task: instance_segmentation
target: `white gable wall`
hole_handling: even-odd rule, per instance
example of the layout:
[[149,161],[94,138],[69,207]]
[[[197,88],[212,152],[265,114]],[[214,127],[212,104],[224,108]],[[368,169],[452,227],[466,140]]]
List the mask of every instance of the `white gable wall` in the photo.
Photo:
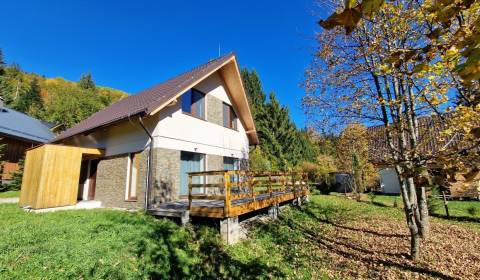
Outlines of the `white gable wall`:
[[[159,120],[153,132],[155,139],[155,147],[171,149],[238,158],[248,158],[249,142],[244,128],[238,119],[237,124],[238,130],[230,129],[208,121],[199,119],[183,113],[181,109],[181,98],[177,103],[163,110],[159,114]],[[195,87],[197,89],[208,95],[213,96],[228,104],[231,104],[226,89],[219,75],[215,73]],[[205,110],[208,110],[208,105],[205,103]],[[208,102],[207,97],[204,102]],[[208,116],[207,111],[204,116]]]
[[[229,129],[217,124],[182,113],[180,97],[177,103],[166,107],[154,116],[145,119],[145,123],[154,137],[154,147],[186,151],[230,157],[241,158],[248,158],[249,142],[244,128],[238,119],[237,124],[238,130]],[[111,156],[144,150],[149,144],[149,139],[145,132],[138,123],[138,118],[134,117],[130,121],[126,121],[88,135],[77,135],[68,140],[66,144],[101,148],[105,149],[106,156]],[[231,105],[226,89],[220,76],[216,73],[194,87],[204,93],[215,97]],[[205,104],[206,111],[209,105]],[[206,97],[205,103],[209,101]],[[209,115],[205,111],[205,116]]]

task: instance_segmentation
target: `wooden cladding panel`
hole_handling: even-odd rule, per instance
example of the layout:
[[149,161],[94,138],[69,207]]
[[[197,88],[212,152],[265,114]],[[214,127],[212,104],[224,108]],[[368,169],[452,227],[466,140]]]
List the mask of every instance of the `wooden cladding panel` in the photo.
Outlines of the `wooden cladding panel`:
[[37,148],[27,151],[22,182],[19,204],[21,207],[28,206],[37,205],[37,200],[39,191],[42,172],[43,161],[44,151],[44,145]]
[[85,152],[91,155],[102,155],[101,150],[95,149],[89,149],[77,147],[47,144],[28,151],[26,157],[24,174],[19,205],[22,206],[28,206],[37,209],[72,205],[76,204],[82,157]]

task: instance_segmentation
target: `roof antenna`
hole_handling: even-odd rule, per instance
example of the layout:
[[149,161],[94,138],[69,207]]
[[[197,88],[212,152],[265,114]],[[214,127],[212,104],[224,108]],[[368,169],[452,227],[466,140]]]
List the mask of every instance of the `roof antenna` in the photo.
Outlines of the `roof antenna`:
[[218,57],[222,56],[221,55],[221,47],[219,42],[218,49]]

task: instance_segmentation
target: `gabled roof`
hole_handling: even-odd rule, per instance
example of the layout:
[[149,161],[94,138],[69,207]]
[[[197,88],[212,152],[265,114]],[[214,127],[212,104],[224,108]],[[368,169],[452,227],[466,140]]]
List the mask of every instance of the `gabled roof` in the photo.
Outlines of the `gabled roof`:
[[70,128],[53,140],[53,142],[57,142],[81,133],[87,133],[93,130],[136,115],[152,115],[158,112],[186,91],[199,83],[218,70],[220,75],[224,80],[231,95],[232,103],[238,111],[239,117],[247,132],[251,144],[258,144],[258,138],[246,95],[236,60],[235,54],[230,53],[204,64],[155,86],[121,100],[102,110],[94,114],[74,127]]
[[39,143],[44,143],[49,141],[54,138],[54,134],[50,131],[48,127],[42,123],[42,121],[38,120],[27,115],[12,109],[4,107],[0,108],[0,134],[13,137],[32,142]]
[[[450,137],[443,137],[441,132],[447,129],[447,125],[440,120],[438,116],[432,115],[434,116],[424,116],[418,117],[419,136],[418,143],[418,152],[425,154],[434,154],[445,148],[453,148],[457,150],[468,148],[471,143],[466,143],[466,141],[462,141],[462,135],[458,135],[456,134]],[[376,164],[382,164],[387,162],[391,157],[389,148],[387,144],[387,139],[385,127],[384,125],[378,125],[376,126],[368,127],[367,131],[369,143],[369,157],[372,162]],[[398,138],[394,132],[393,134],[393,145],[397,147],[399,146]],[[407,133],[407,143],[409,146],[409,139]]]

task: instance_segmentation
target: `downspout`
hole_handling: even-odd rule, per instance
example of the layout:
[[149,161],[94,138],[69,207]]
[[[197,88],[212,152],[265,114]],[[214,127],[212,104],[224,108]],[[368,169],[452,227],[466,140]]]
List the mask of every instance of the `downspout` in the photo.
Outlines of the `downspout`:
[[138,119],[141,126],[146,133],[150,139],[149,148],[148,162],[147,171],[147,180],[145,194],[145,208],[146,212],[148,209],[148,205],[150,189],[153,175],[152,171],[153,169],[152,167],[153,155],[154,139],[150,131],[148,130],[143,122],[143,119],[141,115],[140,115]]

